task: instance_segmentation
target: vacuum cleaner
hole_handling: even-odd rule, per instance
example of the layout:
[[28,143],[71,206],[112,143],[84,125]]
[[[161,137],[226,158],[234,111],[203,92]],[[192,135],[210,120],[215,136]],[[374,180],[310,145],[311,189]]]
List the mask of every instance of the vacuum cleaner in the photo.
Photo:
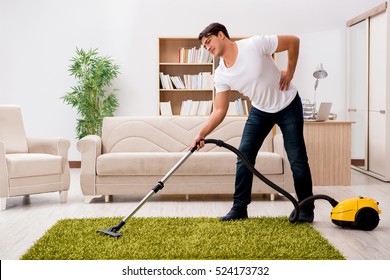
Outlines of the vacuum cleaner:
[[[294,210],[290,213],[289,220],[292,223],[296,223],[298,219],[300,208],[313,201],[319,199],[327,200],[333,207],[330,215],[332,222],[340,227],[370,231],[376,228],[379,223],[379,215],[381,212],[378,207],[379,203],[372,198],[358,197],[352,198],[339,202],[332,198],[324,194],[314,195],[305,199],[299,203],[291,194],[271,181],[259,172],[245,157],[239,150],[221,140],[211,139],[205,139],[204,144],[214,144],[220,147],[223,147],[235,153],[243,162],[248,169],[256,176],[265,183],[289,199],[294,206]],[[111,227],[106,230],[97,230],[98,233],[102,233],[109,236],[118,238],[123,235],[119,231],[125,224],[127,220],[134,216],[143,205],[157,192],[164,188],[164,184],[177,169],[196,151],[197,147],[195,146],[187,152],[135,207],[131,213],[123,219],[116,225]]]

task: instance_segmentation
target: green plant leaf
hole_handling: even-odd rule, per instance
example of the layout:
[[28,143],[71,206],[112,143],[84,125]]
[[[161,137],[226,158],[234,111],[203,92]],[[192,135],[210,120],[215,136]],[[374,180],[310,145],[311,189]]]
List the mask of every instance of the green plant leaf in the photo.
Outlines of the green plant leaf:
[[112,116],[119,105],[118,99],[115,93],[118,90],[114,89],[109,94],[108,89],[112,84],[112,80],[116,78],[120,73],[119,68],[109,56],[99,56],[98,49],[90,49],[87,51],[76,48],[76,55],[70,59],[71,63],[68,70],[71,76],[76,79],[76,85],[72,87],[70,92],[61,97],[64,103],[72,106],[72,108],[76,108],[78,116],[76,129],[77,138],[80,139],[87,135],[92,134],[101,136],[102,124],[104,117]]

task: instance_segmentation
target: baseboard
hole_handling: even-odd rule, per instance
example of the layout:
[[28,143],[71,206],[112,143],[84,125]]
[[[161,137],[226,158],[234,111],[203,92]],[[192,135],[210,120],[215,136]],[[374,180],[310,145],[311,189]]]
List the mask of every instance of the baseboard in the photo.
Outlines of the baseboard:
[[356,166],[365,166],[365,160],[363,159],[351,159],[351,165]]
[[69,161],[69,167],[72,168],[81,168],[81,161]]

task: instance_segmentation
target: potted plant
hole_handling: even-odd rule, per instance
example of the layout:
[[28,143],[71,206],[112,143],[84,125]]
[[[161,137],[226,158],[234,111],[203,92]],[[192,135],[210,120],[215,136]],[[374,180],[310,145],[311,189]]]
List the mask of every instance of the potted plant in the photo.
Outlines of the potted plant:
[[61,97],[64,102],[77,109],[78,116],[76,130],[77,138],[80,139],[87,135],[93,134],[101,136],[103,117],[112,116],[119,105],[116,95],[115,96],[116,89],[109,89],[111,82],[119,73],[119,66],[115,64],[110,57],[100,57],[97,49],[85,51],[82,49],[76,49],[76,55],[71,59],[72,63],[69,68],[70,75],[74,76],[77,81],[77,85],[72,87],[72,91]]

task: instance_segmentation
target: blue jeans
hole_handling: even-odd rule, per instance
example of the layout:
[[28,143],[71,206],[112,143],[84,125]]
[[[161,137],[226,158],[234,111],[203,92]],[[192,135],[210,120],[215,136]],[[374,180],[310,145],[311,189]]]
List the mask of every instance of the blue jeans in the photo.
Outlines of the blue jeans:
[[[275,124],[279,126],[283,135],[285,149],[289,160],[293,176],[296,194],[299,202],[308,197],[313,195],[311,174],[303,135],[303,127],[304,123],[302,105],[299,95],[298,94],[288,107],[276,113],[267,113],[252,107],[245,125],[239,149],[248,160],[255,165],[255,160],[259,150],[265,138],[269,133]],[[235,188],[233,208],[238,209],[245,209],[251,203],[251,198],[253,175],[238,157],[236,167],[236,173]],[[313,203],[303,207],[309,211],[315,208]]]

